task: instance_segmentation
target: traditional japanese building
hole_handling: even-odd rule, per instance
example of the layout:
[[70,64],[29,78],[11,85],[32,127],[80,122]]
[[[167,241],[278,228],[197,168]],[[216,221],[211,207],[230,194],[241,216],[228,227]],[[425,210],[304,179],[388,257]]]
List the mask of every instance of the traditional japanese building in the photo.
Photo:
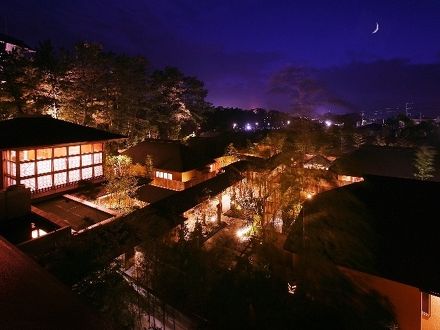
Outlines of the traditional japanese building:
[[0,188],[4,189],[15,184],[23,184],[31,190],[33,196],[52,193],[62,189],[66,189],[77,186],[79,181],[88,180],[98,180],[103,178],[103,164],[105,156],[105,142],[122,139],[124,136],[52,118],[48,116],[34,116],[30,117],[21,117],[8,120],[0,121],[0,149],[1,153],[0,182]]

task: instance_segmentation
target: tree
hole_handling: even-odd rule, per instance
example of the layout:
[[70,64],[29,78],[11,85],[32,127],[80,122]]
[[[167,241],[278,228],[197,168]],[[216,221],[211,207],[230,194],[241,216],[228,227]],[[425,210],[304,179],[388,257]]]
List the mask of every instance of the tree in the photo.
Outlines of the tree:
[[106,190],[109,194],[111,203],[114,208],[121,209],[132,207],[130,196],[135,192],[137,181],[131,170],[132,162],[131,157],[119,155],[120,156],[108,156],[106,159],[106,163],[105,176],[107,180],[106,186]]
[[413,175],[418,179],[423,180],[427,180],[433,177],[433,174],[435,171],[434,161],[437,153],[436,150],[429,146],[420,146],[416,152],[415,159],[415,165],[416,171]]
[[154,170],[153,159],[151,155],[147,155],[146,157],[145,164],[147,177],[151,179],[152,178],[154,177]]
[[363,135],[359,133],[354,133],[353,136],[353,146],[356,148],[360,148],[365,142]]

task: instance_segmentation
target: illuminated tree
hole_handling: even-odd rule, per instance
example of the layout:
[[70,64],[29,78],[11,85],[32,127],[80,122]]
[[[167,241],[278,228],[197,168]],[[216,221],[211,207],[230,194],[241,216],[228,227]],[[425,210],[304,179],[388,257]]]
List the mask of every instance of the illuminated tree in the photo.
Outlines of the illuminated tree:
[[423,180],[427,180],[433,177],[433,173],[435,172],[434,161],[437,154],[436,150],[431,147],[427,146],[421,146],[416,150],[415,165],[416,171],[413,175],[418,179]]
[[106,186],[106,191],[110,196],[110,200],[113,207],[119,209],[129,208],[133,205],[130,197],[134,192],[136,188],[137,180],[134,176],[131,169],[132,165],[131,157],[119,155],[120,156],[108,156],[106,159],[105,177],[107,181]]

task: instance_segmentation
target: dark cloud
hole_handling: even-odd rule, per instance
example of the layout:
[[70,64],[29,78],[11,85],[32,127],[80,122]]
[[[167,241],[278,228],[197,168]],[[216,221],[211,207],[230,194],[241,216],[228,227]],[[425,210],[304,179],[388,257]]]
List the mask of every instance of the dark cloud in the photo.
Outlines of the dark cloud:
[[303,93],[310,93],[309,100],[313,105],[315,109],[339,112],[356,111],[371,111],[391,107],[403,106],[407,102],[413,102],[416,111],[428,114],[438,113],[440,109],[440,94],[438,90],[440,83],[440,63],[422,64],[415,64],[403,59],[393,59],[389,60],[378,60],[371,62],[353,62],[349,64],[327,68],[303,68],[292,66],[286,67],[279,71],[275,72],[269,80],[267,92],[267,104],[275,104],[285,111],[293,108],[298,99],[298,90],[302,89]]

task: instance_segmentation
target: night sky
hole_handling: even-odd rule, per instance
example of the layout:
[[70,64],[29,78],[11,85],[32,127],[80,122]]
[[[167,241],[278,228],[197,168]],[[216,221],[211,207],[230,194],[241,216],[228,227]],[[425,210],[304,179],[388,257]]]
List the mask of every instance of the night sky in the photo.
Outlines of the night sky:
[[[108,50],[146,56],[153,67],[160,68],[166,65],[176,66],[188,75],[194,75],[204,81],[209,91],[208,99],[216,105],[235,106],[246,108],[263,107],[288,111],[292,100],[286,91],[274,88],[273,84],[281,79],[288,85],[292,67],[304,67],[329,91],[326,103],[321,106],[321,111],[356,111],[403,105],[407,101],[414,102],[415,111],[440,114],[440,0],[390,0],[368,1],[322,0],[270,1],[246,0],[224,1],[154,0],[100,1],[96,0],[44,1],[5,1],[1,9],[2,31],[23,40],[32,46],[36,46],[39,40],[51,39],[56,46],[71,47],[77,40],[100,41]],[[377,21],[380,27],[376,34],[372,34]]]

